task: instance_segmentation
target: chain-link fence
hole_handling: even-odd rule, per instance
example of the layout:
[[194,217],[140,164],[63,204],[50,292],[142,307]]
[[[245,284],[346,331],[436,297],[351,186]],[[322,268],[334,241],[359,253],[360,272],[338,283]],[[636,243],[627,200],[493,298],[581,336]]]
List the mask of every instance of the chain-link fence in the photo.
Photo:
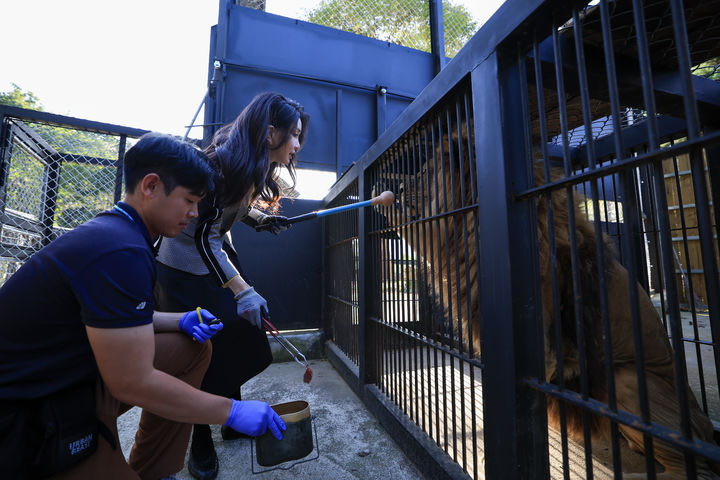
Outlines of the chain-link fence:
[[119,200],[123,196],[122,169],[118,167],[124,151],[134,143],[136,137],[118,133],[86,130],[82,127],[25,120],[17,117],[3,116],[0,171],[0,285],[32,254],[65,232],[87,221]]

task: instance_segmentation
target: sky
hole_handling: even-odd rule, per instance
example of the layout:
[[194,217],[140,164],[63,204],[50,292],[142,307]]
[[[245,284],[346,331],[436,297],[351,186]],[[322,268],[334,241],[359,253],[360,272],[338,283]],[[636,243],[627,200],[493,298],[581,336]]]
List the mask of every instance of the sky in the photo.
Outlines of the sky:
[[[13,83],[35,94],[46,111],[101,122],[180,135],[184,134],[204,96],[207,86],[210,28],[217,23],[219,0],[124,0],[120,3],[98,0],[0,0],[0,43],[3,47],[0,69],[0,92],[11,91]],[[320,0],[267,0],[267,12],[298,18],[303,8],[310,8]],[[476,20],[484,23],[504,0],[455,0],[466,6]],[[196,139],[201,136],[199,127],[189,134]],[[197,123],[202,123],[202,112]]]

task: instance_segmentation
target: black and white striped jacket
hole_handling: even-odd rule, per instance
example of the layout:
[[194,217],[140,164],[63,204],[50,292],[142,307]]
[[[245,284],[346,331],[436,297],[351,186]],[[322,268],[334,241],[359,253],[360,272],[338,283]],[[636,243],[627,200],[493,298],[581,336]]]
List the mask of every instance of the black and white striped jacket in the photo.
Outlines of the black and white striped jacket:
[[247,201],[242,202],[234,206],[222,207],[215,204],[207,197],[199,203],[199,216],[193,220],[176,238],[162,238],[158,248],[157,261],[175,269],[196,275],[203,275],[212,274],[218,284],[224,287],[232,279],[239,274],[229,259],[227,252],[233,248],[230,230],[237,222],[245,220],[249,216],[256,221],[265,216],[262,212],[250,208]]

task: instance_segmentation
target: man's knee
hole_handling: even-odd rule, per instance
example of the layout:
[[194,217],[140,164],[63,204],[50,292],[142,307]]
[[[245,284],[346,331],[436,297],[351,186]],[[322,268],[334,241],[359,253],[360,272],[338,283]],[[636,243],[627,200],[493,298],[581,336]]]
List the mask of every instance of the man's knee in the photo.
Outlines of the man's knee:
[[210,363],[212,355],[212,345],[210,340],[200,343],[181,333],[171,332],[173,333],[159,333],[155,335],[156,351],[154,364],[157,369],[174,376],[185,379],[189,383],[198,386]]
[[204,375],[208,368],[212,357],[212,344],[210,339],[202,343],[196,341],[190,340],[187,343],[188,345],[186,353],[184,357],[187,363],[183,371],[187,373],[196,372],[201,372],[201,375]]
[[199,350],[197,354],[199,361],[203,366],[203,371],[206,371],[210,363],[212,356],[212,343],[210,339],[201,344],[197,342],[192,343],[196,343]]

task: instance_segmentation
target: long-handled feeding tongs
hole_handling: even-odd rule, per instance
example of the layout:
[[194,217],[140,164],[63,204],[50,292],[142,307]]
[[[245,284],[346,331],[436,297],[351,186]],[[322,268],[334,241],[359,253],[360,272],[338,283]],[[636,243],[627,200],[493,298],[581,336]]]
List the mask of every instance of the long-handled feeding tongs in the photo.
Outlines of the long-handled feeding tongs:
[[[298,363],[306,367],[306,370],[302,380],[306,383],[309,383],[312,379],[312,371],[304,355],[288,340],[278,331],[276,327],[263,316],[262,319],[264,323],[264,327],[293,358]],[[302,361],[299,359],[302,358]]]

